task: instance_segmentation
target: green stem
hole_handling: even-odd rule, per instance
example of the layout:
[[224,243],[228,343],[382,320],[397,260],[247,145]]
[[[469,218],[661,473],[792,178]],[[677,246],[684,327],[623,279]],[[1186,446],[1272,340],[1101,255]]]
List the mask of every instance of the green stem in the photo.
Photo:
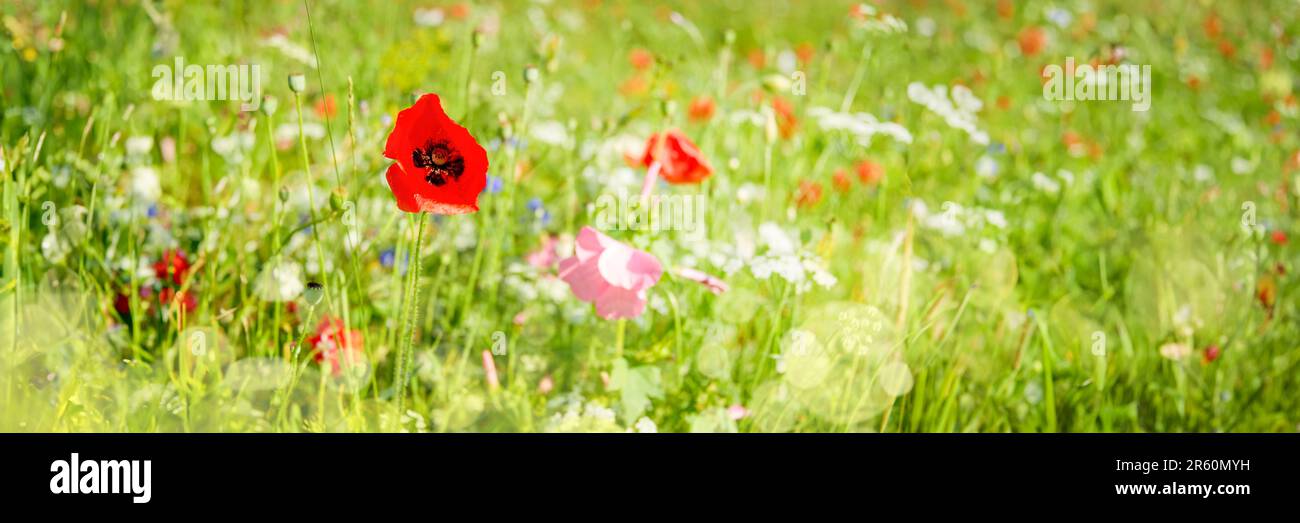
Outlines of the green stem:
[[[300,93],[295,92],[294,97],[297,116],[300,146],[306,178],[306,184],[309,197],[310,214],[314,223],[318,222],[315,201],[312,175],[310,165],[310,159],[306,141],[306,136],[303,130],[303,119]],[[319,236],[318,227],[313,225],[312,229],[313,241],[317,255],[318,266],[317,271],[323,279],[327,279],[326,264]],[[325,285],[324,289],[327,304],[333,310],[333,294],[329,291],[330,285]]]
[[617,359],[623,358],[626,326],[627,321],[626,318],[620,318],[617,323],[616,332],[615,354]]
[[405,290],[403,317],[403,333],[400,341],[398,359],[395,366],[394,384],[397,389],[397,411],[399,418],[405,410],[406,381],[409,374],[408,363],[411,359],[410,355],[414,341],[414,332],[418,314],[419,278],[422,269],[421,260],[424,231],[425,213],[419,213],[417,217],[417,232],[414,250],[409,255],[414,262],[414,266],[408,265],[408,283]]

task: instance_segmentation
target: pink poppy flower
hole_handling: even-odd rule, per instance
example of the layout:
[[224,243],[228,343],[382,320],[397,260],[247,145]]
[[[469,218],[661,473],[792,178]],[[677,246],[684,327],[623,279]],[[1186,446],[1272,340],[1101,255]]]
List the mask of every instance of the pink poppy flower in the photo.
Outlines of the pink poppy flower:
[[542,245],[538,250],[528,254],[526,260],[528,264],[538,269],[543,270],[549,269],[555,262],[558,257],[556,251],[556,237],[553,235],[546,235],[542,237]]
[[576,238],[575,255],[560,261],[559,277],[570,285],[572,291],[581,300],[593,303],[599,316],[606,319],[629,318],[636,317],[643,313],[646,305],[646,290],[657,283],[663,272],[661,264],[654,256],[617,241],[590,227],[584,227]]
[[707,287],[709,291],[716,295],[721,294],[729,290],[729,286],[723,281],[711,275],[695,269],[686,267],[681,267],[677,269],[677,274],[682,277],[699,283]]

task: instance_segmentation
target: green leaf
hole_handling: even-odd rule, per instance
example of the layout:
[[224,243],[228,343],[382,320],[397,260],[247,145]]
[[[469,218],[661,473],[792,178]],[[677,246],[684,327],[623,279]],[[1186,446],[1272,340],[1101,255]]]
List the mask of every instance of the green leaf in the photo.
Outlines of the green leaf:
[[660,369],[653,366],[641,366],[630,368],[626,360],[620,359],[614,362],[614,368],[611,374],[610,389],[621,391],[622,415],[626,423],[632,423],[649,407],[650,399],[659,399],[663,398]]

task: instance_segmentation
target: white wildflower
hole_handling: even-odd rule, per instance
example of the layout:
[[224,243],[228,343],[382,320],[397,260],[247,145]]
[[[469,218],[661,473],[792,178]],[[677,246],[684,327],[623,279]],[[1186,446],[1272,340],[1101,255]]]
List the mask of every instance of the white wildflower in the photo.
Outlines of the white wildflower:
[[634,426],[635,432],[640,433],[657,433],[657,426],[653,421],[648,418],[643,416],[637,420]]
[[901,125],[893,122],[881,122],[872,114],[863,112],[855,113],[842,113],[823,107],[813,107],[808,110],[809,116],[816,120],[822,129],[828,131],[844,131],[853,135],[859,145],[870,146],[873,137],[878,134],[882,134],[902,143],[911,143],[913,138],[909,131]]
[[982,103],[967,87],[960,85],[953,87],[950,100],[947,87],[943,85],[935,85],[932,89],[919,82],[914,82],[908,85],[908,97],[914,102],[924,106],[944,119],[949,126],[966,132],[974,142],[980,145],[986,145],[990,142],[988,135],[977,127],[975,114],[982,109]]
[[125,148],[128,156],[137,157],[146,155],[152,150],[153,142],[153,138],[149,136],[134,136],[126,139],[125,144]]
[[1060,184],[1048,176],[1041,172],[1036,172],[1031,176],[1031,180],[1035,188],[1050,194],[1057,194],[1060,190]]
[[544,121],[533,124],[530,129],[530,133],[533,138],[539,142],[549,145],[560,147],[565,147],[570,145],[571,141],[567,127],[563,124],[557,121]]
[[261,273],[255,284],[255,292],[263,300],[273,302],[285,302],[294,300],[302,293],[305,287],[302,278],[303,269],[300,263],[280,260],[271,262]]
[[414,12],[414,21],[417,26],[424,27],[436,27],[442,24],[445,19],[445,14],[443,10],[439,8],[431,8],[427,9],[416,9]]
[[146,166],[141,166],[131,169],[130,190],[131,194],[138,200],[143,203],[151,203],[157,201],[161,195],[161,187],[158,175],[154,168]]

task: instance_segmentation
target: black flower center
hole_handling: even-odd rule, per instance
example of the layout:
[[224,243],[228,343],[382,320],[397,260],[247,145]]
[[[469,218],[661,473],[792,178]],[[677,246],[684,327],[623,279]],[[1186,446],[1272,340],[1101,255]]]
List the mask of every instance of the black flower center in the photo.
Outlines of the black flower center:
[[429,141],[422,147],[416,147],[412,153],[413,163],[417,168],[428,169],[425,179],[429,183],[435,186],[443,186],[449,179],[457,181],[464,171],[464,160],[458,151],[445,141]]

